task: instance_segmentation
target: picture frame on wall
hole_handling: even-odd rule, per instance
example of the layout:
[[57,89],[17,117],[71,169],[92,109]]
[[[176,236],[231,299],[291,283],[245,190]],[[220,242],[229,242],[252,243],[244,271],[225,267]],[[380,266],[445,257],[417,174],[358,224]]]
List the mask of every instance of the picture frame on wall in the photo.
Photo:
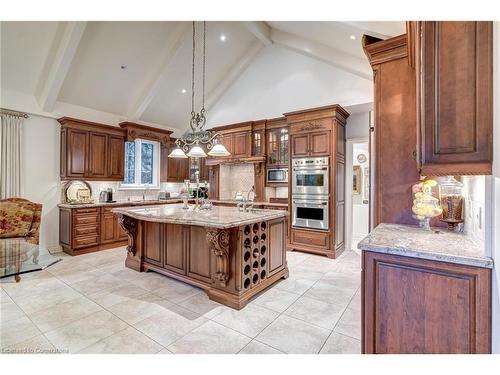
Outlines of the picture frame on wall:
[[358,195],[361,194],[361,179],[362,177],[361,172],[361,168],[358,164],[358,166],[353,166],[353,193],[354,195]]
[[369,179],[370,181],[369,174],[369,168],[367,167],[365,167],[363,173],[364,171],[364,177],[363,196],[363,203],[364,203],[368,204],[369,198]]

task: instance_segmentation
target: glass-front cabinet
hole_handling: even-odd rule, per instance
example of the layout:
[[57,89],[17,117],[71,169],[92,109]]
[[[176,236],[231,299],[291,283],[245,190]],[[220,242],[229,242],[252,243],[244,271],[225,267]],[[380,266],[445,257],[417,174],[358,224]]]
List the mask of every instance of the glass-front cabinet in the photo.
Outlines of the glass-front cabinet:
[[267,164],[274,166],[287,166],[288,164],[289,153],[288,150],[288,128],[285,127],[281,128],[271,129],[267,131]]

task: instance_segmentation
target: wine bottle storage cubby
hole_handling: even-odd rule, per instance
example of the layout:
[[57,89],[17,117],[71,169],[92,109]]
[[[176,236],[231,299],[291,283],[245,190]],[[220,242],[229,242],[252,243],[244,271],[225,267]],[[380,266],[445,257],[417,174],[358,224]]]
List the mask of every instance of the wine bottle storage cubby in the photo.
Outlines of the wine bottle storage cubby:
[[243,227],[241,231],[242,235],[243,250],[242,269],[243,286],[245,290],[259,284],[259,282],[267,277],[267,234],[266,232],[267,226],[266,222],[261,222],[247,225]]

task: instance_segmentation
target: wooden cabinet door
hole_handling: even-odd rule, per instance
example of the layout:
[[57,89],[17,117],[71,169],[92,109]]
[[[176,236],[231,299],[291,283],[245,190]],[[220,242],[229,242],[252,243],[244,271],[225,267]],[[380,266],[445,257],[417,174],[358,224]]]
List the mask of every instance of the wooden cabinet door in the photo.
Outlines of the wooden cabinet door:
[[95,178],[97,177],[101,178],[107,178],[107,146],[108,136],[104,134],[96,133],[90,133],[89,136],[88,161],[88,167],[87,176]]
[[115,240],[118,241],[123,241],[128,239],[128,235],[126,231],[123,229],[119,223],[118,217],[115,214]]
[[206,282],[211,283],[212,267],[210,248],[206,238],[206,227],[189,226],[188,229],[190,233],[189,236],[190,239],[188,248],[187,261],[187,276]]
[[167,181],[170,182],[178,182],[179,174],[179,168],[180,164],[179,163],[179,159],[175,158],[168,158],[166,162],[167,162],[168,166],[167,167]]
[[223,136],[221,142],[225,147],[230,154],[232,154],[228,157],[231,157],[234,152],[233,145],[233,138],[234,140],[233,134],[223,134]]
[[124,162],[125,142],[124,138],[115,136],[109,136],[108,143],[108,178],[123,181],[124,175]]
[[161,235],[160,226],[163,224],[157,223],[144,221],[143,224],[144,235],[143,236],[144,243],[143,244],[143,248],[145,251],[145,257],[148,262],[161,266],[163,265],[163,256],[161,242]]
[[115,216],[112,212],[108,212],[104,211],[101,215],[101,242],[102,244],[114,242],[116,241],[116,220]]
[[291,153],[292,157],[304,157],[309,156],[309,138],[308,134],[293,134],[295,135],[291,135]]
[[362,315],[364,331],[362,346],[362,353],[399,354],[450,354],[491,353],[491,270],[487,269],[405,257],[363,251],[362,290]]
[[209,168],[206,164],[206,158],[201,158],[200,161],[200,181],[207,181],[208,183],[209,177]]
[[279,151],[278,146],[279,148],[278,137],[278,132],[274,129],[272,130],[268,130],[267,133],[267,165],[269,166],[273,166],[278,164],[279,156]]
[[251,146],[249,140],[249,135],[251,135],[247,132],[244,132],[240,133],[235,133],[233,136],[233,157],[243,157],[250,156],[250,148]]
[[67,141],[66,148],[67,152],[66,177],[73,177],[82,178],[86,176],[88,159],[87,161],[88,133],[87,131],[72,129],[67,129]]
[[279,219],[280,220],[269,221],[267,230],[268,234],[268,278],[274,274],[279,271],[283,268],[285,264],[286,244],[286,237],[287,226],[285,220]]
[[330,132],[328,131],[324,132],[313,133],[309,135],[310,141],[310,156],[316,157],[317,156],[330,156]]
[[278,164],[282,166],[288,166],[289,153],[288,148],[289,148],[288,135],[288,128],[281,128],[278,132],[279,148],[278,146],[279,151]]
[[421,103],[420,124],[421,144],[419,148],[422,173],[426,175],[477,174],[491,174],[492,160],[492,48],[492,22],[450,22],[422,22],[421,27],[421,73],[420,82],[422,86],[419,99]]
[[186,274],[186,256],[187,238],[184,227],[180,225],[166,224],[164,227],[165,248],[164,261],[164,266],[165,268],[180,274]]

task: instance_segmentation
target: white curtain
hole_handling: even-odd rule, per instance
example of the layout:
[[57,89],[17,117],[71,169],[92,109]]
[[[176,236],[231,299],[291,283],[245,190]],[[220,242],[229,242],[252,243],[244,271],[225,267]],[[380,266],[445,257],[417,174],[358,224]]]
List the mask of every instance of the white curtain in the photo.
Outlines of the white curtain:
[[22,124],[25,118],[15,115],[1,113],[0,140],[0,199],[15,197],[19,197],[21,194],[21,139]]

